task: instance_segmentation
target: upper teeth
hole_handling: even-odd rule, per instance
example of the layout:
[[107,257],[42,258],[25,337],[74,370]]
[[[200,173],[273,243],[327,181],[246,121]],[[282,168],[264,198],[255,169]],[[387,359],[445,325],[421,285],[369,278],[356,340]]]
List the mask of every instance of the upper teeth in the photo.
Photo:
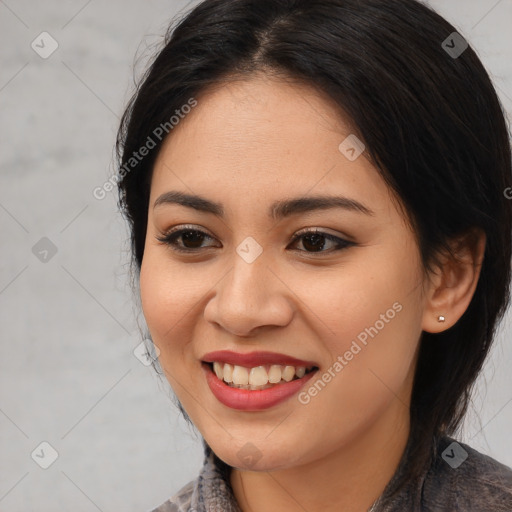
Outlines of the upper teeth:
[[287,382],[291,381],[295,375],[300,378],[304,376],[306,372],[306,367],[302,366],[297,367],[291,366],[274,365],[260,366],[249,368],[236,365],[232,365],[228,363],[214,362],[213,366],[215,373],[219,379],[223,380],[228,383],[232,383],[238,385],[246,385],[263,386],[269,383],[279,383],[282,379]]

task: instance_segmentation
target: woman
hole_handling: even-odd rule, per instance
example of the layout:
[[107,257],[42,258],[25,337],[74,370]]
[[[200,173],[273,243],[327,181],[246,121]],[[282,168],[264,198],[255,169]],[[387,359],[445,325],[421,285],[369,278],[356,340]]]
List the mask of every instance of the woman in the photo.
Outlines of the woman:
[[413,0],[208,0],[197,5],[169,34],[124,114],[118,137],[120,204],[131,226],[134,265],[140,282],[142,310],[159,357],[156,365],[172,386],[184,416],[196,426],[204,439],[205,459],[200,475],[153,512],[170,511],[470,511],[512,511],[512,469],[452,438],[466,411],[472,387],[493,342],[495,330],[508,305],[511,250],[511,205],[505,193],[512,186],[510,142],[502,109],[486,70],[456,29],[428,7]]

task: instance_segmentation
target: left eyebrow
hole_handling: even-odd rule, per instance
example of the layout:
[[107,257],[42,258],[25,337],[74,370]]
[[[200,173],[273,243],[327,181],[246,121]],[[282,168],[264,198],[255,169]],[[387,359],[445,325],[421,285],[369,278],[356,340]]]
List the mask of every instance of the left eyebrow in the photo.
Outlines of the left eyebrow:
[[308,197],[291,199],[277,201],[271,205],[268,215],[277,220],[294,215],[311,211],[339,208],[372,216],[376,214],[371,209],[356,200],[342,196],[312,196]]
[[[375,215],[374,211],[356,200],[342,196],[329,196],[321,195],[319,196],[313,196],[281,200],[274,202],[270,207],[268,213],[269,217],[276,220],[306,212],[339,208],[360,213],[371,216]],[[155,201],[153,208],[163,204],[177,204],[203,212],[212,214],[220,218],[224,218],[224,209],[222,204],[217,203],[198,195],[189,194],[178,191],[169,191],[159,196]]]

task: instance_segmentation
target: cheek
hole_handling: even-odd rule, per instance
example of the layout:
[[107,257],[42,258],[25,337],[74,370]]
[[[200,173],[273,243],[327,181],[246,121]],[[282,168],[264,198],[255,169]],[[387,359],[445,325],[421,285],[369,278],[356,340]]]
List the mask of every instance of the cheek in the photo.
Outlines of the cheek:
[[168,301],[170,294],[165,292],[165,288],[162,284],[163,280],[158,263],[151,256],[151,252],[146,249],[143,259],[140,272],[140,286],[141,304],[145,319],[155,342],[156,342],[157,334],[165,318],[163,312],[166,307],[165,303]]
[[398,393],[406,383],[412,367],[421,331],[422,305],[419,293],[417,267],[409,252],[408,263],[395,255],[376,261],[367,260],[320,278],[301,279],[294,290],[299,297],[308,297],[306,309],[315,314],[308,317],[318,326],[315,330],[329,354],[328,368],[336,377],[324,376],[335,384],[326,385],[333,388],[332,398],[335,403],[355,404],[350,409],[356,414],[364,414],[363,408],[381,405]]
[[181,327],[180,319],[186,318],[187,311],[190,311],[192,300],[187,292],[188,288],[183,286],[183,281],[180,277],[180,273],[173,270],[172,265],[163,257],[150,248],[144,255],[140,273],[140,287],[141,303],[144,316],[154,342],[162,352],[162,356],[174,345],[165,341],[171,338],[178,338]]
[[[386,338],[393,330],[394,334],[387,342],[396,347],[400,345],[402,340],[407,338],[406,334],[411,329],[415,331],[421,319],[421,306],[414,288],[417,281],[414,267],[384,265],[367,261],[359,263],[352,262],[349,268],[339,268],[334,271],[324,272],[303,272],[300,277],[291,275],[284,277],[285,282],[293,282],[293,290],[303,307],[303,316],[316,326],[313,330],[324,342],[333,358],[350,349],[353,340],[358,340],[361,346],[369,345],[371,339]],[[412,315],[411,321],[403,321],[407,315]]]
[[205,294],[211,286],[205,276],[192,265],[188,266],[174,262],[159,248],[151,247],[145,252],[140,272],[140,291],[142,310],[153,341],[160,351],[159,359],[163,367],[175,376],[183,370],[183,363],[195,363],[193,348],[193,343],[198,325],[197,319],[204,307],[204,300]]

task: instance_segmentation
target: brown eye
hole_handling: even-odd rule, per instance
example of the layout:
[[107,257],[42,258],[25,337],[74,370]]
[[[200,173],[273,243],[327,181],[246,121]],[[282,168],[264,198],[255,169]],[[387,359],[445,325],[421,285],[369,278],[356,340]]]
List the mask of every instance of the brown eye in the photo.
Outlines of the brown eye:
[[[339,251],[355,244],[354,242],[348,241],[320,230],[309,230],[297,234],[292,241],[292,245],[301,240],[303,248],[299,251],[311,254],[318,253],[327,253]],[[162,243],[179,252],[188,253],[199,252],[203,248],[213,247],[213,245],[205,246],[202,244],[207,240],[214,240],[212,237],[203,231],[193,228],[184,227],[173,230],[156,238]],[[331,245],[330,250],[324,250],[330,243]]]
[[[170,246],[174,250],[184,252],[195,252],[202,247],[202,242],[206,239],[214,240],[209,235],[202,231],[190,228],[180,228],[182,229],[172,231],[162,236],[156,238],[161,242]],[[181,239],[181,243],[177,242]]]
[[[301,252],[318,253],[334,252],[356,244],[325,232],[318,230],[308,230],[310,231],[301,232],[293,239],[292,244],[298,241],[302,240],[302,245],[306,250]],[[329,242],[335,245],[332,250],[328,251],[323,250]]]

